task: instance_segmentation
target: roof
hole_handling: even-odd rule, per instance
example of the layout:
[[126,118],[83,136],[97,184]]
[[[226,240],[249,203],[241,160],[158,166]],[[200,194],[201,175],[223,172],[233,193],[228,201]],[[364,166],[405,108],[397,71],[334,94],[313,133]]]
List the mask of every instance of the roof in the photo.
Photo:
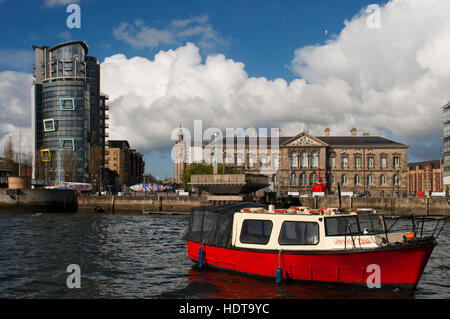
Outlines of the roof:
[[[378,136],[319,136],[314,138],[316,138],[331,146],[348,146],[371,147],[403,147],[407,148],[409,146],[402,143],[396,142],[386,138]],[[238,139],[245,141],[245,145],[249,145],[251,141],[254,145],[259,145],[259,139],[263,139],[264,143],[270,148],[272,141],[272,137],[252,137],[246,136],[244,137],[226,137],[224,140],[225,147],[227,142],[231,144],[237,145]],[[287,136],[283,136],[278,138],[279,145],[282,145],[287,142],[295,138],[295,136],[285,137]],[[202,141],[202,147],[213,142],[211,141]],[[191,141],[191,145],[194,146],[195,141]]]
[[108,148],[114,148],[129,149],[130,147],[130,146],[127,140],[108,140],[107,142]]
[[322,136],[317,138],[330,145],[338,145],[361,146],[375,146],[373,147],[382,146],[408,147],[408,145],[396,142],[383,137],[377,136]]
[[52,51],[64,46],[76,44],[80,44],[85,50],[85,55],[87,55],[89,50],[89,49],[86,43],[82,41],[78,40],[79,41],[71,41],[58,44],[50,48],[49,51]]
[[409,169],[411,169],[415,170],[417,166],[419,169],[423,169],[425,165],[429,164],[433,167],[431,168],[439,168],[440,166],[440,160],[427,160],[429,161],[413,162],[407,164],[407,165]]

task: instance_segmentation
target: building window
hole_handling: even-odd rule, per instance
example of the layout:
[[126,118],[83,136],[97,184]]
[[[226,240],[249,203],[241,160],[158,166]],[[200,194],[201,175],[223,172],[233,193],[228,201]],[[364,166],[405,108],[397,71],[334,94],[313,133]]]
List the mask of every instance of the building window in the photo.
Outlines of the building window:
[[301,154],[301,167],[304,168],[308,167],[308,157],[306,153],[304,152],[302,153]]
[[307,178],[306,173],[302,173],[300,176],[300,185],[302,186],[306,186],[307,182]]
[[318,167],[318,156],[317,152],[313,151],[311,154],[311,167]]
[[335,157],[329,157],[328,160],[329,167],[335,167]]
[[347,183],[347,177],[344,173],[344,175],[342,175],[341,179],[342,185],[346,185]]
[[330,174],[328,177],[328,184],[331,185],[334,183],[334,176]]
[[73,138],[71,139],[60,139],[60,149],[63,150],[71,150],[71,151],[75,150],[74,144],[74,140]]
[[298,185],[298,181],[297,176],[295,173],[291,173],[290,178],[290,185]]
[[381,157],[380,164],[381,164],[381,168],[387,168],[387,158],[385,157]]
[[285,221],[282,225],[278,241],[280,245],[314,245],[318,244],[319,240],[319,226],[317,223],[307,222]]
[[396,156],[396,157],[393,158],[393,164],[394,168],[399,168],[400,162],[400,158]]
[[373,168],[374,166],[374,158],[372,157],[368,157],[368,166],[369,168]]
[[394,182],[394,185],[399,185],[399,176],[398,175],[394,175],[394,180],[393,178]]
[[55,131],[55,128],[54,119],[44,119],[43,121],[44,131],[46,132],[50,132]]
[[266,155],[261,155],[260,158],[260,167],[266,167],[267,165],[267,159]]
[[74,98],[60,98],[59,101],[60,106],[60,110],[73,110],[75,109],[74,102]]
[[248,167],[252,168],[253,166],[254,168],[254,155],[249,155],[248,158]]
[[386,185],[386,176],[385,175],[381,175],[380,178],[380,185]]
[[356,185],[360,185],[360,176],[359,175],[355,175],[354,180],[354,184]]
[[368,178],[368,185],[373,185],[374,184],[374,180],[372,175],[368,175],[367,180]]
[[295,152],[291,152],[290,155],[290,167],[296,167],[298,166],[297,153]]
[[310,185],[314,185],[316,181],[316,174],[314,173],[313,172],[310,176]]
[[342,157],[342,168],[347,168],[348,166],[348,157]]
[[355,168],[360,168],[361,166],[361,157],[355,157]]
[[51,156],[50,149],[43,149],[40,151],[41,155],[42,162],[50,162],[51,160]]

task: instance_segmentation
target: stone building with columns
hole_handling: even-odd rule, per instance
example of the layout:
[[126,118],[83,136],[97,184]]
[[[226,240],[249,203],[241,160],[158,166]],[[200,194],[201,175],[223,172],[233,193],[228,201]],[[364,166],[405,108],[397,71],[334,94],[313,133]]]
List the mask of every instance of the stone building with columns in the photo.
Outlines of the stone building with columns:
[[176,182],[178,182],[186,165],[198,161],[193,154],[201,153],[201,162],[213,164],[215,158],[220,163],[225,161],[225,166],[229,166],[242,169],[246,174],[263,174],[268,175],[272,190],[281,195],[296,191],[300,194],[311,194],[312,188],[320,171],[321,177],[326,183],[326,189],[329,194],[336,193],[338,182],[341,186],[341,191],[359,193],[368,192],[373,196],[403,196],[407,191],[408,172],[407,163],[407,145],[378,136],[370,136],[367,132],[358,137],[356,128],[352,128],[349,136],[332,136],[330,130],[326,128],[324,136],[314,136],[305,131],[290,137],[280,136],[278,128],[271,137],[256,136],[255,131],[251,136],[233,137],[227,137],[219,141],[220,147],[216,147],[204,142],[196,146],[192,143],[184,143],[180,136],[175,147],[178,156],[176,160]]

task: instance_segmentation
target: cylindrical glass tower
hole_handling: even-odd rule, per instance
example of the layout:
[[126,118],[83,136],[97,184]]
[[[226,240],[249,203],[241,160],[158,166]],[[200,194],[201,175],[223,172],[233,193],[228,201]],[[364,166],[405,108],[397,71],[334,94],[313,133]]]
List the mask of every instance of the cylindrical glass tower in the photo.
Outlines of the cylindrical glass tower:
[[41,49],[42,63],[36,63],[35,83],[39,86],[36,90],[41,98],[35,104],[35,150],[41,152],[41,159],[44,159],[43,168],[46,180],[52,180],[54,184],[65,182],[89,182],[89,167],[91,104],[90,80],[87,76],[87,69],[85,60],[88,50],[87,44],[79,41],[60,44],[52,48],[42,47],[34,50]]

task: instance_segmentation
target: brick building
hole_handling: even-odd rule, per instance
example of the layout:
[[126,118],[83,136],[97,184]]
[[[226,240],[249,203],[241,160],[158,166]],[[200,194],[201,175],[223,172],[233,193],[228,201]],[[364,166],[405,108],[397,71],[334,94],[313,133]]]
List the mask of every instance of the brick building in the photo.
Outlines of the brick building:
[[[350,131],[350,136],[331,136],[329,128],[325,130],[325,136],[313,136],[306,132],[302,132],[292,137],[281,137],[278,129],[273,137],[263,137],[251,136],[226,138],[222,140],[226,152],[218,151],[219,156],[218,162],[224,161],[226,165],[241,168],[245,173],[264,174],[268,175],[272,190],[280,194],[284,194],[288,192],[297,192],[310,195],[320,169],[322,177],[326,183],[327,193],[336,193],[338,182],[341,186],[341,191],[364,192],[370,192],[372,196],[402,196],[407,193],[407,145],[377,136],[371,136],[367,133],[357,137],[357,132],[355,128]],[[195,154],[200,152],[197,147],[179,137],[175,150],[176,154],[176,181],[178,183],[185,165],[193,162],[197,162]],[[203,153],[202,162],[211,163],[214,155],[210,144],[203,143],[201,152]],[[235,145],[231,150],[225,145]],[[237,145],[242,145],[240,152]]]
[[416,196],[420,192],[425,192],[425,194],[431,194],[431,192],[443,192],[443,185],[442,181],[443,177],[443,168],[439,160],[432,160],[430,161],[416,162],[412,163],[408,163],[408,196]]
[[108,140],[105,152],[105,167],[118,173],[119,177],[120,186],[131,186],[142,182],[145,171],[145,163],[143,157],[143,155],[130,148],[128,141],[124,140]]

